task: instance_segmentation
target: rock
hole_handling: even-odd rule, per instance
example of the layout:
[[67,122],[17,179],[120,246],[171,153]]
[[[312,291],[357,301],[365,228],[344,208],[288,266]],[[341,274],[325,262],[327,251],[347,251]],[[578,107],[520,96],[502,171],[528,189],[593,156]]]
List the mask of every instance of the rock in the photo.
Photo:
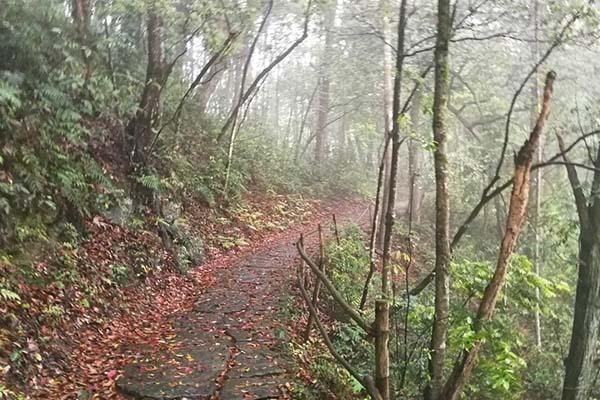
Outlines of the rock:
[[223,387],[220,392],[219,399],[224,400],[236,400],[249,398],[254,400],[271,399],[276,399],[280,397],[281,392],[278,387],[286,382],[276,378],[269,379],[261,378],[234,378],[226,380]]
[[104,217],[112,223],[117,224],[122,226],[126,224],[131,218],[133,214],[133,202],[131,198],[124,198],[119,201],[118,205],[112,207],[102,213]]
[[162,212],[164,220],[170,224],[174,224],[181,216],[182,212],[182,205],[178,203],[171,201],[165,201],[162,205]]
[[204,249],[204,244],[202,239],[192,234],[186,223],[180,219],[176,219],[171,226],[170,224],[169,230],[173,238],[174,253],[178,268],[183,273],[187,272],[190,268],[200,264],[204,261],[205,254]]

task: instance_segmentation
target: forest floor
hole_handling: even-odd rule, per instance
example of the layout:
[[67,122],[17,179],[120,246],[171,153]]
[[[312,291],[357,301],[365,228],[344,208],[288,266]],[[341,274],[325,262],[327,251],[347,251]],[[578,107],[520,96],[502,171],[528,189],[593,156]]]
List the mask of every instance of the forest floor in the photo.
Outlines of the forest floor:
[[[318,223],[330,222],[332,213],[336,214],[340,225],[368,218],[368,204],[359,200],[343,199],[336,202],[325,202],[303,221],[284,230],[261,237],[236,252],[221,255],[189,272],[185,280],[171,275],[154,292],[151,285],[144,301],[128,313],[117,316],[73,350],[77,362],[69,372],[69,376],[57,376],[39,393],[42,397],[94,399],[98,398],[199,399],[251,399],[288,398],[297,368],[281,346],[290,322],[282,318],[282,309],[293,288],[294,269],[298,258],[293,244],[302,232],[314,231]],[[309,249],[317,247],[315,234],[305,244]]]
[[[218,272],[216,283],[196,299],[191,310],[175,317],[173,321],[174,333],[163,339],[159,351],[154,346],[134,346],[135,359],[124,367],[123,374],[117,380],[117,387],[122,392],[137,398],[168,399],[188,398],[193,399],[217,398],[222,400],[288,398],[291,387],[291,379],[295,374],[294,362],[286,357],[281,346],[289,321],[281,320],[282,302],[291,293],[294,273],[293,269],[297,264],[298,255],[293,243],[298,239],[299,232],[314,229],[316,223],[322,220],[322,216],[309,223],[289,230],[232,261]],[[336,212],[342,224],[367,214],[365,204],[342,204]],[[314,249],[315,240],[307,240]]]

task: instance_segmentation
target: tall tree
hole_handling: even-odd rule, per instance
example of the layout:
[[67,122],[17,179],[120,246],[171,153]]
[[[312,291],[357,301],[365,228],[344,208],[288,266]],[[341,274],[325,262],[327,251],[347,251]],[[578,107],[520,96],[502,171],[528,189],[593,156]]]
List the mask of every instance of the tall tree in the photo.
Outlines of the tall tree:
[[[391,49],[389,45],[391,34],[389,12],[389,0],[380,0],[379,7],[379,12],[381,15],[381,23],[383,39],[383,81],[384,131],[384,138],[387,142],[391,134],[392,124],[393,90],[392,61]],[[381,248],[385,231],[385,217],[387,213],[390,184],[391,150],[390,146],[384,146],[384,152],[382,156],[384,161],[384,177],[380,212],[378,225],[378,229],[376,237],[377,241],[377,247]]]
[[86,81],[92,76],[92,62],[90,36],[90,25],[91,13],[89,0],[71,0],[71,13],[77,32],[77,37],[81,51],[85,66],[84,77]]
[[[391,242],[395,220],[395,212],[394,207],[388,207],[385,216],[385,228],[383,240],[382,287],[383,299],[377,302],[377,312],[381,317],[376,319],[384,322],[377,324],[376,357],[376,385],[384,400],[388,400],[390,396],[389,373],[389,362],[387,358],[389,335],[389,300],[391,296],[390,257]],[[402,0],[400,4],[398,27],[397,48],[392,105],[392,128],[390,136],[391,141],[390,188],[388,195],[388,204],[395,204],[398,169],[398,156],[401,144],[399,120],[401,115],[400,98],[402,91],[402,78],[403,74],[407,0]]]
[[[541,262],[540,247],[540,231],[541,227],[539,223],[541,202],[542,186],[542,172],[539,168],[535,174],[535,192],[533,221],[534,239],[534,249],[533,260],[536,274],[540,274],[541,270],[540,266]],[[539,74],[536,72],[533,77],[531,91],[531,108],[530,129],[534,129],[537,115],[539,112]],[[532,44],[532,57],[534,65],[539,57],[539,4],[539,0],[535,0],[532,11],[532,16],[534,35],[534,40]],[[537,308],[534,315],[535,321],[535,336],[536,344],[540,349],[542,345],[541,322],[541,318],[539,309],[540,305],[540,292],[538,287],[536,293]],[[536,163],[542,162],[543,150],[543,140],[538,147],[536,154]]]
[[450,0],[438,0],[438,9],[437,36],[434,56],[435,70],[435,79],[433,113],[434,162],[436,194],[435,207],[435,307],[431,341],[431,356],[429,365],[430,381],[425,390],[425,398],[431,400],[438,400],[441,394],[443,382],[443,374],[448,327],[449,307],[449,273],[450,251],[449,216],[448,168],[447,149],[447,109],[449,86],[449,43],[451,32]]
[[163,84],[165,70],[164,65],[162,36],[163,22],[159,13],[157,1],[153,1],[148,5],[146,18],[147,30],[147,61],[145,83],[136,114],[129,123],[127,129],[131,146],[130,155],[130,167],[134,177],[134,196],[138,205],[149,205],[152,199],[152,192],[136,179],[147,172],[148,162],[148,152],[153,140],[153,131],[160,124],[161,104],[161,91]]
[[578,273],[572,330],[568,355],[565,364],[566,371],[562,391],[562,400],[585,400],[590,398],[590,390],[594,384],[597,359],[597,344],[600,325],[600,200],[596,194],[600,184],[600,147],[594,161],[594,172],[590,195],[586,198],[583,187],[580,182],[575,166],[568,160],[561,137],[559,141],[575,200],[580,225],[579,242]]
[[324,15],[323,26],[325,30],[325,36],[324,49],[321,57],[319,71],[319,86],[318,97],[315,145],[315,160],[318,165],[322,164],[325,159],[326,154],[328,118],[330,105],[331,65],[331,55],[333,47],[334,34],[333,30],[337,5],[337,0],[334,0],[331,5],[328,5]]
[[410,114],[411,118],[411,122],[412,136],[409,141],[408,145],[409,183],[409,196],[410,206],[407,211],[410,215],[411,221],[418,224],[420,221],[422,197],[423,194],[420,185],[419,176],[421,172],[421,165],[423,156],[420,141],[416,138],[419,128],[421,113],[421,107],[422,93],[421,89],[417,89],[414,95]]

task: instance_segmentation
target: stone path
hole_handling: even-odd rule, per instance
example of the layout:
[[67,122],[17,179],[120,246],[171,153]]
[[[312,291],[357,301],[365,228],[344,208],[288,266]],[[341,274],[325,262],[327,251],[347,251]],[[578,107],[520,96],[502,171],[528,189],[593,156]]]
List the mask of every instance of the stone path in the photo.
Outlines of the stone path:
[[243,399],[267,399],[286,398],[286,375],[293,372],[292,364],[284,359],[278,348],[281,344],[277,338],[284,329],[277,320],[277,311],[284,293],[289,291],[291,268],[297,252],[288,239],[278,241],[255,253],[239,260],[232,266],[219,272],[218,283],[199,298],[191,312],[181,316],[174,323],[176,334],[159,344],[161,349],[145,348],[136,349],[138,353],[137,359],[125,367],[123,376],[117,380],[117,387],[123,393],[135,399],[220,399],[224,400]]
[[[287,231],[279,238],[238,259],[231,265],[218,271],[217,281],[198,298],[192,310],[182,315],[173,322],[175,334],[164,338],[154,347],[137,347],[129,352],[136,355],[135,360],[124,367],[124,373],[117,379],[117,389],[131,399],[189,400],[290,399],[290,382],[295,374],[294,363],[286,358],[281,338],[285,337],[286,328],[280,320],[282,301],[290,294],[295,275],[293,268],[298,256],[292,241],[297,240],[300,231]],[[331,212],[336,212],[340,224],[361,220],[366,221],[367,216],[365,203],[349,202],[339,209],[327,211],[321,215],[329,222]],[[315,225],[305,225],[306,231],[314,233],[304,238],[307,248],[317,248],[317,239]]]

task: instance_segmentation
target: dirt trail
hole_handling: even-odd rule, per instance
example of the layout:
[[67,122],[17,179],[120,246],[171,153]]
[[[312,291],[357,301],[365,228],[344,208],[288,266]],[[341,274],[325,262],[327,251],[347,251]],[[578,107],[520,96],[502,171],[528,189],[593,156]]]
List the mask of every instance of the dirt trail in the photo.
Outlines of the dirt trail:
[[[289,384],[295,368],[291,360],[286,359],[281,347],[286,321],[279,320],[282,301],[291,291],[297,254],[292,242],[298,238],[299,230],[291,230],[276,240],[234,260],[227,268],[218,271],[217,282],[197,299],[192,310],[177,317],[173,322],[175,334],[161,339],[159,349],[142,345],[130,350],[136,353],[135,360],[125,366],[123,375],[116,381],[118,389],[131,398],[154,399],[262,399],[289,398]],[[352,204],[336,210],[340,224],[367,217],[364,204]],[[303,226],[302,230],[313,230],[317,222],[309,226]]]

